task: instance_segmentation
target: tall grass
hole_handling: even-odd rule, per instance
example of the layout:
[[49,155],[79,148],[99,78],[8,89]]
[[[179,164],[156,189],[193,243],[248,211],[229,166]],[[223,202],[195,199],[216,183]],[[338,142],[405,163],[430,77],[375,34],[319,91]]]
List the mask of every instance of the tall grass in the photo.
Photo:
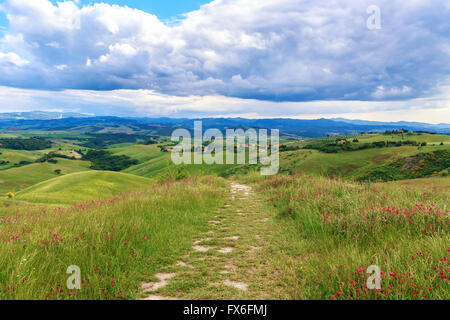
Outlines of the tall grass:
[[[448,187],[431,193],[399,184],[359,184],[329,179],[322,177],[296,176],[294,177],[276,177],[258,182],[258,189],[267,196],[269,202],[277,208],[281,230],[276,244],[291,262],[285,271],[287,285],[292,287],[292,298],[305,299],[450,299],[450,235],[448,197]],[[367,288],[367,280],[369,276],[366,271],[369,265],[378,265],[382,271],[382,290],[371,290]]]
[[[0,299],[134,299],[139,291],[139,282],[151,280],[154,272],[173,262],[189,248],[196,233],[207,228],[207,223],[216,208],[224,202],[225,182],[219,179],[208,177],[203,177],[156,185],[145,191],[134,192],[104,201],[93,201],[68,207],[61,207],[27,204],[4,201],[0,211]],[[68,290],[65,282],[69,276],[66,271],[71,264],[81,267],[82,290]]]

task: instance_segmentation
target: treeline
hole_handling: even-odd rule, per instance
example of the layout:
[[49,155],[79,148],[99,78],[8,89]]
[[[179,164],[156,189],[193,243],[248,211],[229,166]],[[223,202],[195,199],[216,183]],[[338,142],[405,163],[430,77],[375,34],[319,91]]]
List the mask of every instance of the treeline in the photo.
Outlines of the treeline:
[[50,152],[44,155],[40,158],[35,161],[37,163],[43,163],[45,162],[56,163],[54,158],[61,158],[66,159],[75,160],[77,159],[73,156],[68,156],[63,154],[59,154],[55,152]]
[[138,161],[129,157],[125,155],[114,155],[108,151],[104,150],[90,150],[85,154],[83,154],[83,160],[87,160],[92,162],[91,169],[98,170],[116,171],[120,171],[125,169],[133,165],[138,164]]
[[[310,144],[305,146],[304,149],[312,149],[327,153],[337,153],[347,151],[354,151],[374,148],[393,147],[397,147],[406,145],[413,146],[425,146],[428,144],[425,142],[420,142],[408,140],[402,141],[379,141],[368,143],[353,143],[349,141],[340,140],[334,143],[326,142],[321,142]],[[358,142],[355,138],[354,142]]]
[[288,145],[280,145],[279,150],[279,152],[296,151],[302,148],[300,146]]
[[51,147],[51,141],[41,138],[32,138],[28,139],[0,139],[0,147],[8,149],[21,150],[40,150],[47,149]]
[[82,146],[89,148],[96,149],[102,149],[114,144],[127,143],[137,143],[148,144],[157,143],[157,138],[153,137],[149,137],[144,135],[138,135],[132,134],[118,133],[116,134],[90,134],[93,138],[88,138],[87,142],[83,142]]

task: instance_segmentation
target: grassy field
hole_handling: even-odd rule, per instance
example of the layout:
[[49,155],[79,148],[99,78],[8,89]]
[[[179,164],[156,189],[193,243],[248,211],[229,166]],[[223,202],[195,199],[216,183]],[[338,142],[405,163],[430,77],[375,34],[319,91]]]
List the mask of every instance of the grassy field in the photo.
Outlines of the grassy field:
[[[259,181],[256,185],[260,193],[265,195],[269,204],[277,210],[278,232],[273,239],[273,245],[280,249],[277,260],[284,261],[280,270],[285,276],[285,286],[292,288],[291,298],[296,299],[450,299],[450,240],[449,217],[450,209],[448,205],[450,178],[438,178],[381,184],[359,184],[319,177],[299,175],[294,177],[276,177]],[[382,271],[382,290],[369,290],[366,286],[368,275],[366,271],[369,265],[378,265]]]
[[442,142],[445,144],[450,144],[450,135],[435,134],[421,133],[406,133],[402,135],[401,134],[385,135],[357,135],[356,137],[361,143],[381,141],[396,141],[409,140],[421,142],[427,142],[427,144],[433,144],[438,145]]
[[0,165],[0,170],[5,170],[10,168],[19,163],[23,161],[33,162],[42,156],[43,152],[41,151],[16,150],[0,148],[0,162],[6,162]]
[[63,204],[68,204],[79,203],[94,200],[102,200],[110,198],[122,193],[149,188],[155,182],[150,179],[117,172],[97,171],[88,171],[84,172],[79,172],[70,174],[44,181],[17,193],[16,198],[23,201],[42,203]]
[[6,192],[11,192],[15,193],[43,181],[54,178],[59,176],[54,171],[60,169],[62,175],[78,172],[90,170],[91,163],[87,161],[83,161],[64,159],[58,159],[58,163],[54,164],[46,162],[47,163],[35,163],[21,167],[8,169],[9,170],[0,171],[0,179],[3,183],[0,183],[0,195],[4,196]]
[[300,150],[284,152],[280,153],[280,162],[281,172],[293,174],[297,172],[315,174],[334,177],[344,177],[348,179],[356,178],[375,168],[382,166],[393,161],[420,153],[441,150],[448,150],[448,145],[429,146],[421,147],[407,146],[383,148],[374,148],[349,152],[333,153],[325,153],[315,150]]
[[149,161],[154,159],[163,158],[166,160],[170,158],[170,153],[165,153],[161,152],[157,145],[145,145],[125,144],[125,146],[114,147],[107,149],[115,155],[126,155],[132,158],[137,160],[141,163]]
[[[138,160],[140,163],[124,170],[123,172],[145,177],[157,177],[164,176],[168,170],[174,170],[175,166],[171,160],[171,152],[161,152],[157,145],[151,145],[147,146],[143,145],[134,145],[107,149],[116,155],[126,155]],[[200,176],[207,175],[228,176],[232,174],[234,170],[248,170],[248,165],[219,165],[215,164],[211,165],[203,164],[201,165],[186,165],[186,171],[191,175]]]
[[[140,282],[158,281],[154,273],[169,271],[178,274],[169,285],[158,293],[169,297],[207,299],[450,299],[450,234],[449,219],[450,177],[440,177],[380,183],[356,182],[358,178],[376,169],[421,153],[449,149],[450,136],[425,134],[403,135],[378,135],[354,135],[360,143],[409,140],[427,142],[427,146],[395,146],[334,153],[303,149],[280,153],[280,174],[273,177],[261,177],[258,166],[240,165],[187,165],[179,172],[171,161],[171,152],[162,152],[157,145],[117,144],[107,149],[115,155],[126,155],[140,162],[120,172],[94,171],[88,161],[55,158],[57,163],[36,163],[0,171],[0,299],[133,299],[142,297]],[[0,149],[0,158],[11,162],[34,161],[51,150],[70,156],[80,147],[63,132],[45,133],[54,143],[50,150],[20,151]],[[66,268],[75,264],[82,269],[82,289],[73,291],[66,289]],[[377,291],[365,288],[369,265],[379,265],[383,272],[382,289]],[[229,279],[247,286],[248,290],[237,290],[222,283]],[[198,243],[213,248],[207,252],[193,252],[193,244]],[[237,191],[236,181],[251,186],[254,191]],[[303,147],[312,140],[283,143]],[[175,264],[181,260],[190,264],[192,268]],[[14,199],[6,199],[6,192],[16,193]],[[74,133],[73,138],[85,138]]]
[[[1,222],[0,227],[0,299],[134,299],[138,293],[140,281],[152,279],[152,275],[162,267],[173,262],[190,247],[195,234],[205,229],[214,209],[221,205],[225,183],[221,180],[208,177],[199,178],[150,186],[145,190],[128,194],[105,201],[89,203],[84,205],[50,209],[40,205],[26,204],[6,201],[0,209]],[[66,289],[67,269],[71,264],[81,267],[82,289],[73,291]]]

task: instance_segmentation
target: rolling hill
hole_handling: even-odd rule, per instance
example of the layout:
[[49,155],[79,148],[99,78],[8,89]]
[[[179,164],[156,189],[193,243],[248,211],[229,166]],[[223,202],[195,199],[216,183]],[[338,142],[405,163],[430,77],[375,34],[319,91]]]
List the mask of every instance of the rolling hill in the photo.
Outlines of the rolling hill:
[[28,165],[11,169],[0,171],[0,195],[3,196],[6,192],[11,192],[15,193],[31,186],[35,184],[58,176],[55,172],[55,170],[61,170],[61,175],[90,170],[91,163],[87,161],[72,160],[66,159],[58,159],[58,163],[54,164],[46,162],[44,163],[35,163]]
[[79,203],[94,200],[102,200],[107,199],[119,194],[139,189],[145,189],[153,185],[153,180],[146,178],[117,172],[95,171],[88,171],[86,172],[80,172],[67,175],[48,180],[37,184],[18,193],[15,197],[19,200],[42,203],[63,204],[68,204]]
[[[355,138],[359,140],[355,145],[384,141],[396,141],[409,140],[419,142],[427,142],[427,146],[414,146],[406,145],[390,147],[371,148],[353,151],[341,151],[337,153],[327,153],[316,150],[299,149],[280,153],[280,171],[292,174],[297,173],[322,175],[335,177],[339,176],[348,179],[356,179],[370,172],[403,158],[408,157],[415,156],[420,153],[425,153],[443,150],[447,150],[450,142],[450,136],[444,135],[422,134],[424,133],[406,136],[394,135],[372,134],[368,135],[344,136],[338,138],[351,141]],[[330,138],[321,138],[287,144],[290,146],[301,148],[310,143],[320,142]]]

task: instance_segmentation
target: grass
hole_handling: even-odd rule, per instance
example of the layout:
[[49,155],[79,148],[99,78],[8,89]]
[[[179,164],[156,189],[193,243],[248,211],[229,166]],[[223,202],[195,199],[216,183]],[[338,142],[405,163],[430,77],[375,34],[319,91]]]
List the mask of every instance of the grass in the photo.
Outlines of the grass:
[[[148,190],[128,194],[106,201],[62,208],[52,208],[6,201],[0,209],[0,294],[3,299],[134,299],[139,294],[139,282],[151,280],[154,273],[167,265],[175,262],[177,258],[190,248],[195,234],[206,230],[208,220],[216,208],[221,205],[225,183],[221,180],[209,177],[204,177],[150,186]],[[81,267],[82,289],[78,291],[71,291],[66,288],[67,268],[72,265]]]
[[[14,200],[0,200],[0,299],[134,299],[140,297],[140,282],[152,281],[156,272],[176,272],[178,276],[156,294],[181,298],[206,299],[450,299],[450,256],[449,199],[450,177],[440,177],[380,183],[354,182],[360,176],[393,161],[422,152],[448,150],[449,136],[423,134],[403,137],[406,140],[426,141],[429,145],[420,148],[408,146],[371,149],[327,155],[312,149],[281,152],[281,174],[274,177],[262,177],[257,166],[239,165],[199,165],[185,166],[190,178],[178,182],[164,181],[166,173],[171,171],[170,152],[161,152],[157,145],[135,145],[123,144],[107,149],[116,155],[127,155],[141,162],[119,173],[89,170],[90,162],[57,158],[58,164],[40,163],[0,171],[0,195],[10,191],[17,194]],[[236,180],[252,185],[257,192],[245,197],[241,195],[231,198],[227,181],[217,177],[234,175]],[[71,291],[66,288],[66,268],[75,264],[82,269],[82,291]],[[379,265],[383,271],[382,290],[368,290],[365,286],[368,275],[366,271],[369,265]],[[402,138],[401,136],[357,135],[360,143]],[[36,154],[6,150],[5,155],[18,161],[32,159]],[[247,292],[239,291],[222,284],[225,279],[249,284]],[[192,242],[203,238],[201,245],[216,247],[207,253],[192,252]],[[68,141],[61,140],[51,148],[62,148],[62,153],[72,151],[75,146]],[[180,259],[194,266],[193,269],[175,265]],[[218,252],[223,247],[234,248],[228,255]],[[229,273],[222,273],[230,263],[234,269]],[[219,224],[211,226],[210,220],[220,220]],[[300,147],[309,141],[293,142]],[[63,170],[60,177],[55,172],[56,168]]]
[[167,154],[170,158],[170,154],[165,153],[161,152],[157,145],[138,145],[134,144],[130,145],[126,144],[125,146],[115,147],[111,147],[107,150],[115,155],[119,156],[120,155],[125,155],[137,160],[141,163],[152,160],[153,159],[162,157],[167,158]]
[[435,144],[439,145],[442,141],[445,144],[450,144],[450,135],[435,134],[419,133],[411,133],[409,134],[407,133],[402,136],[401,134],[387,135],[356,135],[357,139],[362,143],[381,141],[396,141],[409,140],[421,142],[427,142],[427,144]]
[[420,153],[438,150],[448,150],[448,146],[423,147],[419,150],[417,147],[405,146],[400,147],[376,148],[348,152],[334,153],[325,153],[314,150],[299,150],[280,153],[280,171],[288,174],[301,173],[305,173],[335,177],[344,177],[348,179],[352,179],[357,178],[376,168],[380,167],[393,161]]
[[119,194],[135,190],[144,189],[154,184],[153,180],[122,173],[102,171],[87,171],[74,173],[44,181],[22,191],[16,194],[16,199],[31,202],[59,204],[70,204],[84,202],[94,200],[101,200],[114,197]]
[[23,190],[35,184],[58,176],[55,172],[55,170],[60,169],[62,175],[83,171],[88,171],[91,163],[87,161],[81,161],[57,158],[58,163],[54,164],[50,163],[35,163],[21,167],[8,169],[9,170],[0,171],[0,180],[4,181],[0,185],[0,195],[3,196],[6,192],[11,192],[15,193],[21,190]]
[[[171,160],[171,152],[161,152],[157,145],[151,145],[147,146],[143,145],[136,145],[132,146],[120,147],[107,149],[115,155],[127,155],[134,159],[137,159],[140,163],[123,170],[123,172],[145,177],[160,177],[165,175],[169,169],[175,167]],[[226,177],[231,175],[236,171],[248,169],[249,165],[225,165],[215,164],[211,165],[205,164],[199,165],[186,165],[186,169],[189,174],[197,176],[212,175]]]
[[448,170],[450,167],[450,150],[437,150],[437,151],[426,153],[421,153],[413,157],[409,157],[398,160],[372,170],[360,178],[361,180],[382,181],[387,181],[407,179],[420,178],[430,176],[444,175],[444,176],[448,175]]
[[[280,268],[285,277],[284,284],[293,288],[291,299],[450,299],[449,267],[450,249],[449,210],[448,203],[450,178],[438,178],[432,183],[442,187],[431,192],[427,187],[421,188],[421,180],[414,181],[415,189],[401,183],[375,184],[359,184],[319,177],[298,175],[294,177],[275,177],[257,182],[258,189],[277,210],[277,218],[280,228],[273,245],[279,248],[278,261],[286,261]],[[368,276],[365,270],[371,265],[378,265],[383,270],[381,291],[370,290],[365,287]],[[429,184],[429,180],[424,180],[425,187]]]
[[0,169],[5,170],[10,168],[22,161],[33,162],[41,157],[43,153],[42,151],[34,151],[20,150],[16,150],[0,148],[0,162],[3,161],[10,163],[0,164]]
[[[176,274],[167,287],[160,289],[152,294],[191,300],[225,299],[229,300],[276,299],[288,299],[289,288],[280,285],[278,270],[279,261],[272,259],[281,248],[271,247],[269,241],[273,235],[274,223],[272,219],[272,210],[261,201],[260,197],[251,192],[238,191],[236,190],[224,198],[226,204],[218,209],[207,231],[196,235],[196,245],[211,249],[205,252],[200,252],[193,250],[180,258],[185,264],[176,264],[168,266],[164,271]],[[247,286],[248,290],[242,290],[226,284],[226,280]],[[228,253],[221,252],[224,248],[233,249]]]

